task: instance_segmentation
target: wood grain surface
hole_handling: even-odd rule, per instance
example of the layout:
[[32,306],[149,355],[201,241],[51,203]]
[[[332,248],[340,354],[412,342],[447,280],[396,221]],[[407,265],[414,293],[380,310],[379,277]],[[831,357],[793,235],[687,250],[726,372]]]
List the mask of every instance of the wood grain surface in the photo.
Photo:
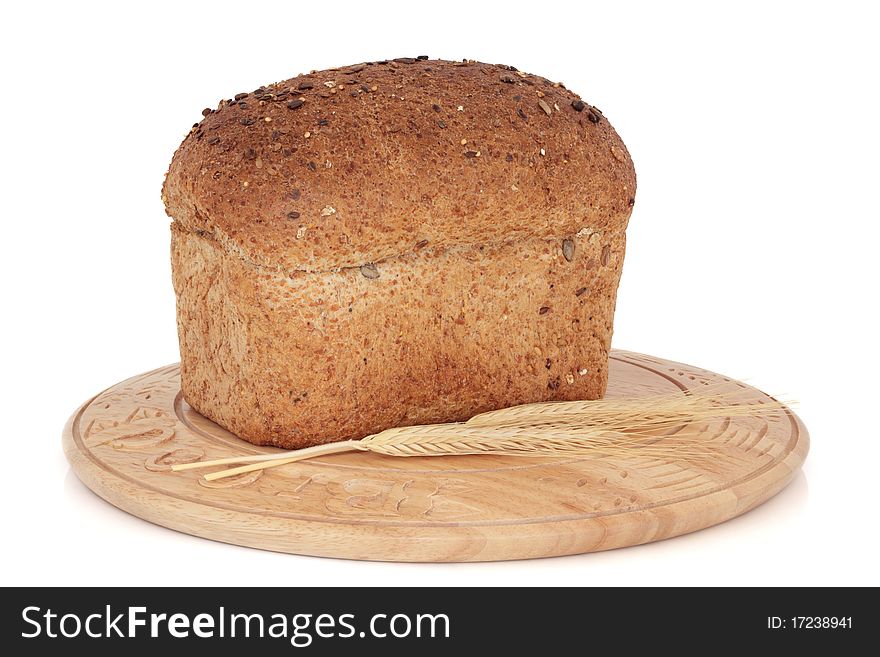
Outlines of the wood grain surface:
[[[248,444],[193,411],[180,396],[177,364],[129,378],[87,401],[69,420],[63,435],[64,450],[75,473],[90,489],[115,506],[151,522],[196,536],[250,547],[298,554],[369,560],[436,562],[508,560],[584,553],[656,541],[711,526],[748,511],[776,494],[790,482],[808,453],[807,429],[789,409],[763,418],[724,418],[699,426],[703,437],[717,446],[718,458],[695,460],[648,457],[588,458],[475,456],[396,458],[360,452],[330,456],[207,483],[197,471],[170,472],[171,464],[274,450]],[[729,378],[694,367],[630,352],[612,352],[608,397],[680,392]],[[768,399],[765,394],[735,380],[743,399]]]

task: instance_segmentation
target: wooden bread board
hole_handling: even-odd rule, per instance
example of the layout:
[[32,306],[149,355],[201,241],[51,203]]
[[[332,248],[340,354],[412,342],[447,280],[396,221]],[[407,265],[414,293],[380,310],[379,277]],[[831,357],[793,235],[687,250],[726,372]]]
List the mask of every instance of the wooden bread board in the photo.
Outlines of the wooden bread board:
[[[86,402],[69,420],[63,434],[63,447],[75,473],[90,489],[115,506],[148,521],[186,533],[238,545],[297,554],[369,560],[435,562],[510,560],[584,553],[661,540],[717,524],[754,508],[784,488],[798,471],[808,451],[809,437],[801,421],[788,408],[765,418],[726,418],[704,424],[702,440],[710,440],[718,446],[719,458],[697,460],[638,457],[602,458],[469,456],[397,458],[361,452],[333,455],[207,483],[197,471],[171,472],[171,464],[274,451],[246,443],[190,409],[180,393],[178,365],[171,365],[123,381]],[[630,352],[612,352],[608,398],[679,392],[730,379],[695,367]],[[734,380],[744,399],[769,399],[764,393]]]

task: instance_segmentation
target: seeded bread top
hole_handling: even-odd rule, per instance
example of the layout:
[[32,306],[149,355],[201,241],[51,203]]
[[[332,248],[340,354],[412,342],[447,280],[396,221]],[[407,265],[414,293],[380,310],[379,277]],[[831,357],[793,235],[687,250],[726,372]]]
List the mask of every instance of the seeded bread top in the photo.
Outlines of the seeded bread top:
[[626,148],[603,114],[558,83],[505,66],[412,57],[314,72],[236,95],[203,113],[175,154],[162,189],[167,212],[183,228],[215,238],[252,263],[292,273],[333,270],[370,264],[423,249],[443,249],[465,244],[488,244],[532,237],[562,239],[583,229],[617,231],[625,229],[634,200],[636,183],[633,165]]

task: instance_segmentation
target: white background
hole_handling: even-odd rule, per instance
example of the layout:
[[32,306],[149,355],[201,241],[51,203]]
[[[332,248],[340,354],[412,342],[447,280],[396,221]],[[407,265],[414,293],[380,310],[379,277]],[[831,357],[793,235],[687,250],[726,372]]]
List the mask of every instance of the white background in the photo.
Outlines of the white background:
[[[2,584],[527,584],[880,584],[876,559],[878,504],[877,354],[878,168],[878,22],[869,2],[736,2],[721,10],[715,3],[470,2],[283,2],[16,3],[5,7],[0,36],[2,139],[2,377]],[[600,554],[501,564],[443,565],[371,564],[273,554],[205,541],[147,524],[102,502],[79,483],[61,455],[60,432],[69,414],[85,399],[121,379],[178,360],[169,266],[168,223],[158,192],[170,157],[202,109],[232,94],[305,71],[369,60],[420,54],[507,63],[563,82],[603,110],[628,144],[640,181],[616,317],[615,346],[678,360],[746,379],[764,390],[796,398],[814,442],[802,476],[766,506],[715,528],[665,542]]]

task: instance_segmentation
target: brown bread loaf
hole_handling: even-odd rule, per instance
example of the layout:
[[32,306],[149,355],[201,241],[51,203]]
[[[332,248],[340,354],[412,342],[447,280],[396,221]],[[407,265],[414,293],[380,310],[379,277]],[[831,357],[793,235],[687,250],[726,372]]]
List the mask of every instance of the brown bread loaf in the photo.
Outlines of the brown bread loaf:
[[599,398],[604,394],[616,292],[624,256],[625,230],[635,195],[635,172],[625,146],[602,113],[559,84],[508,67],[478,63],[404,58],[310,73],[225,100],[192,129],[173,158],[162,193],[172,219],[172,264],[177,303],[183,395],[196,410],[250,442],[293,448],[359,437],[394,426],[464,420],[478,412],[527,402]]

